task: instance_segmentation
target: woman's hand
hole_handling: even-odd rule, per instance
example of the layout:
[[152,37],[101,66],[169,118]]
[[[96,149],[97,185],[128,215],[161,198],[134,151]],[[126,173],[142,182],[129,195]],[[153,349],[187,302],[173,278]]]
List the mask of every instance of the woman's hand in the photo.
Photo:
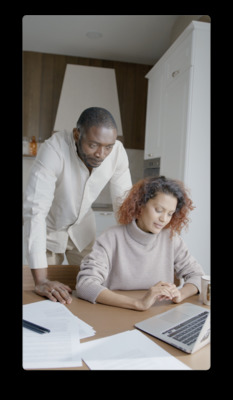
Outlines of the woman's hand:
[[198,289],[192,284],[186,284],[180,289],[177,288],[175,284],[171,283],[165,282],[160,281],[155,285],[148,289],[144,295],[141,299],[135,298],[122,294],[116,293],[106,288],[100,292],[96,299],[96,302],[109,305],[114,306],[131,309],[139,311],[143,311],[148,309],[154,304],[156,300],[170,300],[175,303],[179,303],[187,297],[191,296],[198,292]]
[[[189,297],[198,293],[198,290],[196,286],[192,284],[188,283],[187,284],[183,284],[185,285],[179,289],[176,286],[171,292],[172,297],[171,300],[175,303],[179,303],[188,297]],[[161,296],[157,299],[160,300],[166,299],[166,296]]]
[[139,310],[143,311],[148,309],[153,305],[156,300],[160,301],[164,299],[174,301],[175,297],[178,301],[180,292],[177,288],[175,284],[159,281],[156,285],[152,286],[140,300],[138,300],[137,305],[137,310]]
[[50,281],[47,279],[44,281],[36,284],[35,287],[35,292],[40,295],[46,297],[52,301],[56,302],[57,301],[58,301],[63,304],[70,304],[72,301],[72,297],[68,293],[72,293],[72,289],[68,286],[60,282],[56,281]]
[[[182,301],[183,299],[181,292],[175,285],[172,286],[174,286],[171,291],[171,296],[173,296],[169,299],[171,300],[175,303],[178,303]],[[159,296],[158,299],[160,301],[166,299],[164,300],[168,299],[167,297],[163,295],[164,296]]]

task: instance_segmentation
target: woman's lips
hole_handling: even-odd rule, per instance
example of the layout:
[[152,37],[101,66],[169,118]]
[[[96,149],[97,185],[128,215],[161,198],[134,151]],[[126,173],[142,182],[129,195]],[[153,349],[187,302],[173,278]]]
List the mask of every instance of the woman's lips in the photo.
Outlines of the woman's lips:
[[154,226],[159,229],[162,229],[163,227],[163,225],[161,225],[154,223]]

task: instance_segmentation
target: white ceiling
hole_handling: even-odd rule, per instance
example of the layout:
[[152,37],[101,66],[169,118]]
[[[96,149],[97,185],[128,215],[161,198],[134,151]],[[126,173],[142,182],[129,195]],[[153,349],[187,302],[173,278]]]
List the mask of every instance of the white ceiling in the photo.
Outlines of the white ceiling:
[[[48,53],[119,61],[153,65],[164,53],[169,47],[171,43],[171,30],[180,15],[27,15],[23,17],[23,50]],[[89,38],[85,35],[89,32],[97,32],[101,34],[101,38]]]

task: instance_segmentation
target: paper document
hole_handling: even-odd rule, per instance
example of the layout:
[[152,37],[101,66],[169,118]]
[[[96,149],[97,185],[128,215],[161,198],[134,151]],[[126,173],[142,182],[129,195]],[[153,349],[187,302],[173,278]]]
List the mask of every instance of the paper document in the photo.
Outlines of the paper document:
[[35,369],[44,368],[52,368],[73,367],[82,366],[81,358],[78,354],[79,340],[71,332],[71,330],[68,326],[66,332],[46,333],[41,335],[23,328],[23,369],[31,368]]
[[48,368],[71,367],[82,366],[81,358],[79,354],[80,342],[80,338],[92,336],[96,333],[90,326],[72,314],[65,306],[58,302],[53,302],[49,300],[44,300],[23,306],[23,319],[50,329],[51,333],[39,334],[23,327],[23,368]]
[[83,321],[81,320],[77,317],[74,318],[77,318],[79,330],[79,338],[81,339],[89,337],[94,336],[96,332],[92,327]]
[[189,370],[190,368],[171,355],[142,333],[136,330],[132,330],[107,337],[91,341],[80,345],[81,356],[83,360],[91,370]]

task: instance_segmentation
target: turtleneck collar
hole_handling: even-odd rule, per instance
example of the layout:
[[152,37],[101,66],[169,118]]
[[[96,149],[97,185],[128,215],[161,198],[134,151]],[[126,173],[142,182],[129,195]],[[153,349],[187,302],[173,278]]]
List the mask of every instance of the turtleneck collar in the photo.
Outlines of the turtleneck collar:
[[137,226],[136,220],[133,220],[132,222],[127,225],[126,226],[127,231],[131,238],[135,240],[137,242],[145,246],[148,245],[152,244],[156,239],[159,234],[160,233],[157,234],[149,233],[142,230]]

